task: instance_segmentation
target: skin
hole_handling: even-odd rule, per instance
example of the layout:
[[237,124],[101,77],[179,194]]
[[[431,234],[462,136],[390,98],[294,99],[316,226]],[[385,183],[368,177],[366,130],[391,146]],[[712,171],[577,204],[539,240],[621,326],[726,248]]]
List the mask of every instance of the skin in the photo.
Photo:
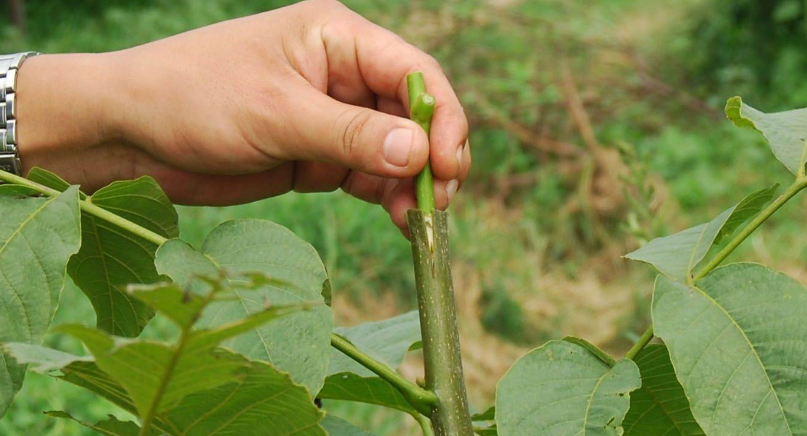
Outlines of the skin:
[[[100,54],[41,55],[25,61],[17,78],[18,146],[25,171],[37,165],[53,171],[90,192],[116,180],[149,175],[156,179],[175,203],[198,205],[227,205],[248,202],[289,192],[320,192],[341,189],[359,199],[383,205],[397,226],[405,231],[405,211],[416,206],[412,179],[431,158],[437,208],[445,209],[471,168],[467,117],[437,61],[394,34],[366,20],[334,0],[311,0],[272,11],[216,24],[126,50]],[[407,115],[406,74],[422,70],[429,92],[437,98],[430,139]]]

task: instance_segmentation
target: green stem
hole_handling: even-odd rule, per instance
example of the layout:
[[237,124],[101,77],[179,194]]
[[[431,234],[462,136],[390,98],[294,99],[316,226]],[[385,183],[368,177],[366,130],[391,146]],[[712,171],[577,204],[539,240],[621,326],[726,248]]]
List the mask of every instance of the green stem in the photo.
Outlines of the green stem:
[[[788,189],[773,202],[764,209],[750,222],[721,250],[711,259],[709,263],[694,276],[693,282],[697,281],[705,277],[716,268],[729,256],[756,230],[786,203],[802,190],[807,188],[807,176],[800,175]],[[651,325],[642,335],[634,346],[628,352],[625,357],[633,360],[638,354],[650,341],[653,337],[653,328]]]
[[746,239],[763,223],[799,192],[807,186],[807,177],[799,177],[785,192],[763,210],[730,241],[694,278],[695,281],[702,279],[718,266]]
[[[434,433],[438,436],[472,436],[473,432],[464,380],[457,323],[457,315],[451,278],[447,219],[445,213],[435,209],[433,181],[430,167],[428,163],[416,180],[416,190],[418,210],[411,210],[406,214],[411,237],[424,356],[426,388],[435,394],[439,400],[429,415]],[[418,72],[407,76],[407,80],[410,108],[410,117],[421,126],[428,135],[430,131],[431,118],[436,104],[434,98],[427,94],[422,74]]]
[[437,395],[439,402],[430,416],[436,436],[471,436],[473,432],[464,381],[457,322],[457,315],[451,278],[447,217],[445,212],[436,209],[429,216],[423,210],[411,210],[406,214],[411,236],[424,357],[426,387]]
[[155,417],[163,396],[172,377],[174,371],[179,361],[188,338],[190,331],[190,327],[183,327],[175,353],[173,353],[159,384],[153,400],[146,414],[142,419],[142,425],[138,436],[149,436],[152,432],[152,422]]
[[431,425],[431,421],[426,416],[418,414],[419,415],[413,415],[413,418],[417,421],[420,426],[423,436],[435,436]]
[[[161,378],[153,399],[146,414],[142,419],[142,425],[138,436],[148,436],[152,434],[152,423],[157,414],[163,397],[172,378],[175,370],[181,358],[191,333],[192,333],[192,323],[182,327],[176,347]],[[201,315],[203,310],[214,300],[216,295],[222,288],[216,284],[211,292],[204,298],[204,302],[197,307],[192,319],[198,319]]]
[[394,386],[420,413],[430,414],[433,406],[437,404],[438,400],[435,394],[422,388],[416,384],[406,379],[388,366],[375,360],[362,352],[354,345],[346,339],[336,334],[332,334],[331,339],[332,346],[371,371]]
[[[430,134],[431,119],[435,109],[435,98],[425,92],[425,83],[421,72],[408,74],[407,80],[410,109],[410,118],[421,126],[428,137]],[[435,209],[433,178],[429,161],[427,161],[426,165],[423,169],[416,177],[415,185],[418,208],[429,214]]]
[[[161,245],[169,239],[164,237],[115,214],[99,207],[93,204],[88,200],[80,200],[79,205],[81,210],[89,214],[111,223],[157,245]],[[35,190],[46,196],[55,196],[60,194],[60,191],[50,188],[27,179],[4,171],[0,171],[0,180],[10,183],[27,187]]]
[[624,358],[634,360],[639,353],[652,339],[654,335],[653,328],[652,326],[646,330],[630,350],[626,354]]
[[[411,395],[406,398],[417,403],[412,407],[420,406],[421,412],[431,413],[431,406],[437,402],[436,396],[432,393],[423,389],[407,380],[394,371],[390,370],[387,366],[375,361],[351,344],[336,334],[332,334],[331,339],[332,345],[356,361],[380,376],[407,395]],[[166,238],[97,206],[86,200],[80,200],[80,209],[89,214],[109,222],[138,236],[157,245],[167,242]],[[0,180],[5,182],[28,187],[42,194],[50,197],[59,195],[61,192],[16,175],[0,170]],[[345,346],[341,348],[337,345],[345,342]]]

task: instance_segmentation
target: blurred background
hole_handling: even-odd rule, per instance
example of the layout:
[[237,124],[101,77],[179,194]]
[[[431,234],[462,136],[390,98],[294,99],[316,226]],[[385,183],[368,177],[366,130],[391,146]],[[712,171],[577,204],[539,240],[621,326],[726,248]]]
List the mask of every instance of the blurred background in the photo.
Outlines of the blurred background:
[[[473,174],[451,208],[452,259],[468,388],[474,409],[482,410],[492,403],[496,382],[518,356],[549,339],[572,335],[583,337],[615,354],[623,353],[648,324],[653,275],[651,268],[630,264],[619,257],[649,240],[708,220],[752,191],[792,178],[772,156],[760,135],[731,126],[721,112],[727,98],[736,95],[765,112],[807,106],[807,2],[803,0],[375,0],[346,0],[348,6],[436,56],[451,79],[472,123]],[[409,246],[379,207],[363,204],[340,193],[290,196],[229,208],[180,208],[182,238],[197,245],[218,222],[237,217],[261,217],[286,225],[318,249],[331,275],[337,323],[346,326],[415,309],[414,285]],[[288,0],[6,0],[0,24],[0,54],[32,49],[43,52],[106,51],[129,47],[214,22],[283,6]],[[71,423],[43,417],[42,410],[65,409],[91,421],[116,410],[112,406],[66,384],[31,373],[10,413],[0,422],[0,436],[73,436],[90,434]],[[803,225],[807,198],[791,202],[732,257],[763,262],[807,282],[807,241]],[[414,423],[398,414],[359,405],[326,403],[324,407],[382,436],[418,434]],[[73,285],[66,288],[56,322],[93,320],[92,308]],[[420,355],[411,355],[402,371],[416,378]]]

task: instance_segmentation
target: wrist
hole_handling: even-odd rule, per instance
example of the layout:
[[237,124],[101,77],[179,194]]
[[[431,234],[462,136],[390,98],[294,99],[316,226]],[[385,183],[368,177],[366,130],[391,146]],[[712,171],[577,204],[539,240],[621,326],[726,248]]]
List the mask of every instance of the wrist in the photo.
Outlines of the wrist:
[[114,65],[106,54],[62,54],[58,55],[42,55],[28,59],[19,70],[17,78],[17,145],[25,172],[34,166],[47,166],[61,155],[71,155],[82,150],[100,146],[117,140],[119,130],[116,119],[121,113],[122,94],[118,89]]

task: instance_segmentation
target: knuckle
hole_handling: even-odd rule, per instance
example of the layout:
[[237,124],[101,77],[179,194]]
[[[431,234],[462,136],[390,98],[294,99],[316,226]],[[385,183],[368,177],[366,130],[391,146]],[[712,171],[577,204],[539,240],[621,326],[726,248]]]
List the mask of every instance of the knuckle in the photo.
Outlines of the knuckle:
[[429,54],[425,54],[424,63],[426,67],[433,69],[436,71],[442,72],[443,71],[442,67],[440,63],[436,58]]
[[344,120],[342,129],[340,129],[341,133],[339,143],[345,156],[349,156],[354,154],[360,146],[360,142],[364,132],[371,119],[371,112],[364,110],[356,110],[348,109],[340,118]]
[[466,114],[463,107],[459,105],[458,111],[459,125],[461,130],[466,136],[466,141],[468,140],[467,136],[470,129],[470,125]]
[[330,10],[346,8],[346,7],[341,1],[337,0],[307,0],[307,4],[311,5],[316,8],[327,8]]

